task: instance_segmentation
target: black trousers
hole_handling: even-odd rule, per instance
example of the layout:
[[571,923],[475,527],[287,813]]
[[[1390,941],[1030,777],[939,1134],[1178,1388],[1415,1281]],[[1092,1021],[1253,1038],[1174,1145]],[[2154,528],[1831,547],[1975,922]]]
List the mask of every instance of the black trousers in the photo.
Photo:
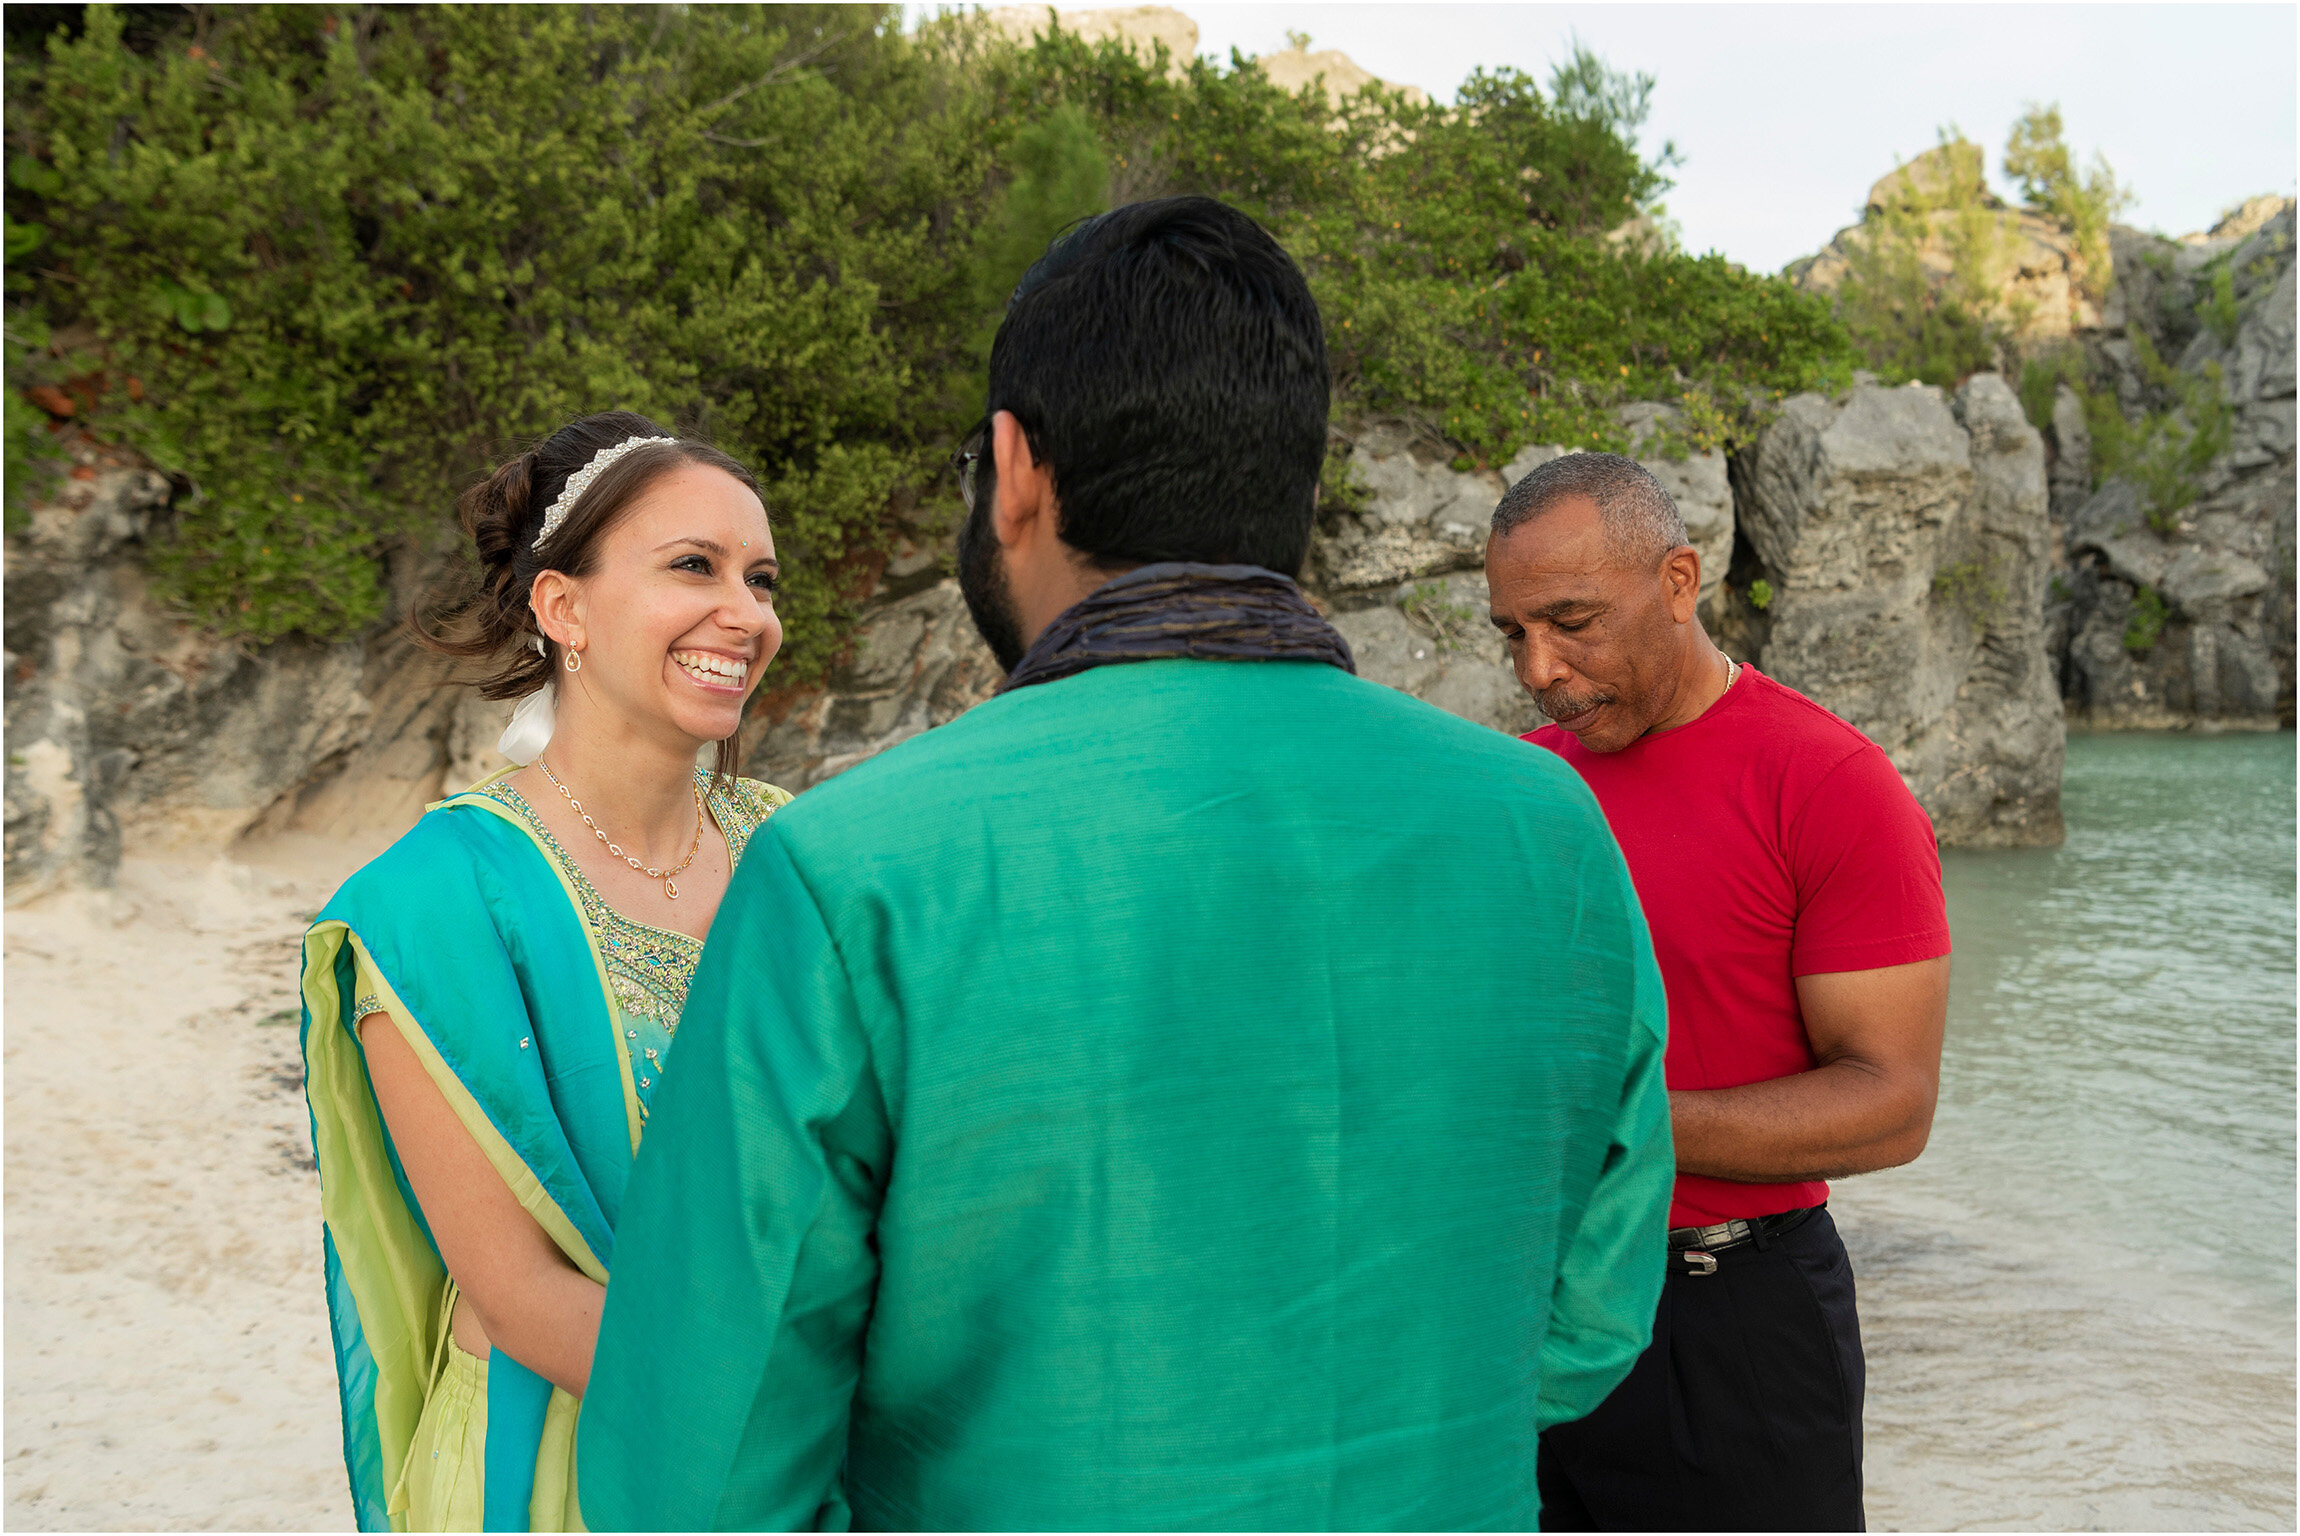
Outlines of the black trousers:
[[1850,1259],[1825,1207],[1784,1232],[1718,1254],[1715,1274],[1688,1274],[1673,1258],[1649,1346],[1620,1387],[1586,1418],[1553,1427],[1540,1438],[1538,1474],[1543,1531],[1863,1531],[1861,1422],[1865,1377]]

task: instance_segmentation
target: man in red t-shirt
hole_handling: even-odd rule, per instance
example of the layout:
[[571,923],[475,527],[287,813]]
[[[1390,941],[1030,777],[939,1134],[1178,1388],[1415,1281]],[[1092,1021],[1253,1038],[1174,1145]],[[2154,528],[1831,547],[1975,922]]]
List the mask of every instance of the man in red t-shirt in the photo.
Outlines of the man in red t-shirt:
[[1951,952],[1931,824],[1881,749],[1840,718],[1717,649],[1696,617],[1701,562],[1666,491],[1631,459],[1586,452],[1551,461],[1512,487],[1496,510],[1487,556],[1492,621],[1506,637],[1518,676],[1554,723],[1526,737],[1577,768],[1603,807],[1641,898],[1670,1005],[1666,1067],[1679,1172],[1671,1217],[1669,1273],[1650,1346],[1623,1385],[1592,1415],[1542,1435],[1539,1470],[1544,1530],[1861,1529],[1862,1358],[1850,1265],[1825,1205],[1828,1180],[1910,1162],[1927,1142],[1936,1094]]

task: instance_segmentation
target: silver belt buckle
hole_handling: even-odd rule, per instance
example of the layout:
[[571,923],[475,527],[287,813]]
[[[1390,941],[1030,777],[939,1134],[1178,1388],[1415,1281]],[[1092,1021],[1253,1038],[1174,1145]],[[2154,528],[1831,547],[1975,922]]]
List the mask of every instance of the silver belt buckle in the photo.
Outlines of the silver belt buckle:
[[1683,1250],[1679,1256],[1694,1267],[1691,1272],[1696,1275],[1712,1275],[1718,1271],[1718,1261],[1714,1255],[1700,1250]]

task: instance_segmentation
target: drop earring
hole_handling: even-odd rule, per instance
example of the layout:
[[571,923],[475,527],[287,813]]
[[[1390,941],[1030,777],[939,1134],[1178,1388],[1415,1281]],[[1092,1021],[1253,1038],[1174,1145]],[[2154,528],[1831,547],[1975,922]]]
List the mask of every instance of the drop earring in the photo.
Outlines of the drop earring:
[[565,670],[570,673],[575,673],[581,671],[581,654],[571,648],[567,654],[565,662]]

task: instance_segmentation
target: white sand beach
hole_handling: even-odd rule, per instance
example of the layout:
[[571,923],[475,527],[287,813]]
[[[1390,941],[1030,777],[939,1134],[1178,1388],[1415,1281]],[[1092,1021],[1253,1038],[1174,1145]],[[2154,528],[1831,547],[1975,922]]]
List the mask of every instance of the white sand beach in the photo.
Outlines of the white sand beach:
[[352,1527],[321,1275],[320,1221],[296,1038],[297,934],[344,869],[260,870],[219,860],[205,865],[130,859],[114,892],[62,894],[8,911],[5,923],[5,1525],[17,1530],[320,1530]]

